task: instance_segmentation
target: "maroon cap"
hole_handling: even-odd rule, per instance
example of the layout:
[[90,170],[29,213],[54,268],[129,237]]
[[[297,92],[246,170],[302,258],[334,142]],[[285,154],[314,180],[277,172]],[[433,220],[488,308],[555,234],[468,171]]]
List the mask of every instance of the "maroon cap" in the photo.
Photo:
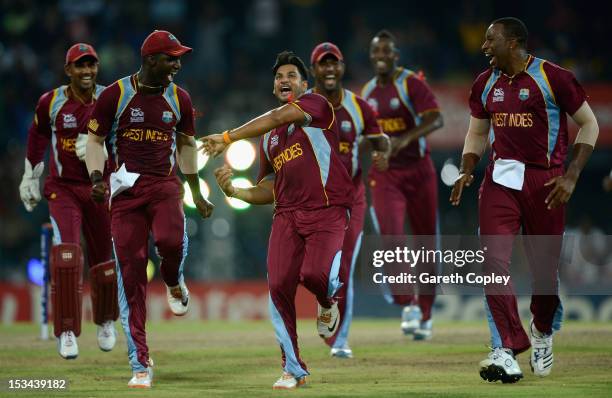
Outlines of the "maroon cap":
[[343,61],[343,56],[339,48],[334,44],[330,42],[324,42],[317,45],[313,50],[311,56],[311,64],[313,65],[321,60],[325,55],[330,54],[335,56],[339,61]]
[[66,58],[65,62],[67,66],[70,63],[75,62],[85,56],[90,56],[94,58],[98,62],[98,56],[95,50],[91,45],[83,43],[77,43],[70,47],[66,54]]
[[172,56],[181,56],[186,53],[191,52],[192,48],[181,45],[180,41],[175,36],[169,32],[161,30],[154,30],[143,42],[141,49],[141,56],[145,56],[160,53]]

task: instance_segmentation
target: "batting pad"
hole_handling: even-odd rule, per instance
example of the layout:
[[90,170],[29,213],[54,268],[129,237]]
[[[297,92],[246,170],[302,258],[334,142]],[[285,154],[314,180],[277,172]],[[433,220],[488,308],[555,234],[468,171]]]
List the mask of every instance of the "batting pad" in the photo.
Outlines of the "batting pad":
[[82,304],[82,280],[83,256],[82,251],[79,245],[63,243],[58,245],[54,245],[51,250],[50,260],[51,276],[51,295],[53,308],[54,326],[54,333],[57,338],[65,331],[73,331],[76,337],[80,336],[81,330]]
[[113,321],[117,320],[119,316],[117,278],[114,259],[106,262],[98,264],[90,268],[90,279],[93,319],[95,324],[101,325],[106,321],[112,320]]

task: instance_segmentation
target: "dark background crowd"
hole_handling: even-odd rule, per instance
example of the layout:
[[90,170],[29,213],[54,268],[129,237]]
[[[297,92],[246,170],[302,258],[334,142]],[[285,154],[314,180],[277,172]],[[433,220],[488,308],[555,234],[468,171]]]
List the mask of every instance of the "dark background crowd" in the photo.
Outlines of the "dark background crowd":
[[[577,1],[516,1],[503,3],[468,0],[434,2],[412,1],[238,0],[231,1],[155,0],[108,1],[92,0],[70,1],[0,0],[0,210],[0,279],[21,280],[28,257],[38,256],[40,225],[48,219],[48,212],[44,200],[32,214],[25,211],[19,198],[18,187],[21,178],[27,132],[37,100],[41,94],[67,81],[63,71],[65,51],[74,42],[86,42],[95,46],[100,57],[99,83],[106,84],[138,70],[140,64],[139,49],[144,38],[155,28],[169,30],[195,51],[183,58],[183,68],[175,80],[190,92],[198,113],[197,128],[199,135],[217,132],[245,121],[273,107],[271,66],[277,53],[290,48],[308,62],[311,49],[321,41],[333,41],[342,48],[347,66],[346,87],[357,89],[372,76],[368,55],[369,42],[376,31],[386,27],[396,35],[401,52],[401,64],[424,71],[430,84],[464,85],[466,100],[470,83],[488,64],[480,49],[488,22],[502,16],[517,16],[525,22],[530,31],[529,46],[531,52],[572,70],[580,82],[588,86],[612,87],[612,62],[608,42],[612,34],[606,13]],[[186,271],[191,278],[230,279],[265,278],[265,258],[271,211],[270,207],[254,208],[239,212],[228,207],[211,177],[211,169],[221,162],[211,162],[201,174],[211,185],[211,200],[218,205],[213,220],[201,221],[187,209],[191,246]],[[581,179],[568,209],[568,230],[585,235],[604,236],[612,233],[611,194],[603,192],[602,179],[611,172],[612,146],[598,146]],[[448,204],[449,188],[441,184],[439,202],[442,234],[474,234],[477,228],[476,187],[471,188],[461,208],[453,209]],[[438,171],[448,158],[458,163],[461,148],[434,148],[432,154]],[[609,125],[612,109],[603,107],[597,118]],[[612,263],[612,248],[604,243],[599,256]],[[244,174],[253,178],[257,170],[257,162]],[[468,116],[467,100],[465,108],[451,110]]]

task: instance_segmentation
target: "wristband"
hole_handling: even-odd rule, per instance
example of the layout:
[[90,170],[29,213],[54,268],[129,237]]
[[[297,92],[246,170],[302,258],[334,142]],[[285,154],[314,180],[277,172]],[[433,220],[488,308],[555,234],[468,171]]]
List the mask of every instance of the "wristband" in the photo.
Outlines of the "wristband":
[[231,138],[229,134],[231,130],[225,130],[227,131],[223,132],[223,141],[228,145],[232,143],[232,142]]
[[94,184],[98,183],[103,181],[103,177],[101,172],[99,170],[95,170],[91,172],[90,177],[90,181]]

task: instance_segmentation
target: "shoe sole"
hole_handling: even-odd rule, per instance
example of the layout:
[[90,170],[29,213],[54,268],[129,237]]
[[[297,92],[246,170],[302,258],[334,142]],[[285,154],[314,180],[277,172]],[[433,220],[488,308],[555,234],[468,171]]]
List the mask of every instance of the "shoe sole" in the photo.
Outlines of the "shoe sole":
[[433,337],[432,336],[431,334],[422,334],[415,332],[413,338],[416,341],[422,341],[429,340]]
[[353,358],[353,353],[337,352],[330,355],[333,357],[343,359],[349,359]]
[[307,387],[305,377],[301,379],[300,379],[294,387],[274,386],[271,388],[274,390],[293,390],[299,388],[297,387],[304,388],[302,387]]
[[64,359],[69,360],[73,360],[77,358],[78,357],[78,353],[77,355],[68,356],[64,356],[60,354],[59,355]]
[[152,386],[138,385],[130,385],[132,386],[128,386],[128,388],[137,389],[150,389],[151,387]]
[[507,375],[502,367],[492,364],[487,367],[480,369],[480,375],[483,380],[490,382],[495,382],[501,380],[503,384],[510,383],[515,383],[524,377],[522,374],[512,375]]

